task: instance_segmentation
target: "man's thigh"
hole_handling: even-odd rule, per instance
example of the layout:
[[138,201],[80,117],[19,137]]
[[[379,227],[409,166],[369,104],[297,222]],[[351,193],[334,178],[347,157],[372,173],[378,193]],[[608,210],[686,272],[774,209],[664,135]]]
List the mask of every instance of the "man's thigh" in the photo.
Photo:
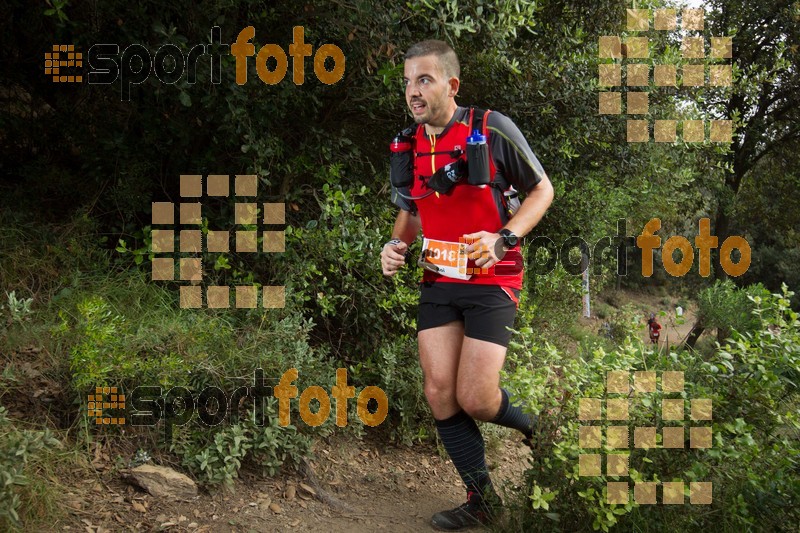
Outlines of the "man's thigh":
[[477,418],[486,419],[493,417],[500,405],[501,395],[499,388],[500,372],[504,363],[511,334],[509,328],[514,325],[518,295],[518,291],[497,286],[484,286],[464,294],[457,301],[463,310],[465,321],[465,337],[460,356],[457,383],[457,398],[460,404]]
[[473,399],[478,405],[470,405],[473,409],[485,407],[494,414],[499,406],[500,396],[499,388],[500,380],[500,371],[503,366],[507,351],[506,347],[495,343],[469,337],[465,337],[459,360],[457,384],[457,397],[462,403],[471,404]]
[[444,325],[419,331],[418,338],[420,357],[420,362],[426,382],[432,381],[437,387],[446,388],[452,388],[453,395],[455,391],[455,384],[458,373],[460,355],[464,338],[464,332],[463,321],[454,321]]
[[420,354],[420,362],[423,373],[425,394],[434,417],[438,420],[444,420],[454,415],[460,410],[456,395],[456,382],[460,352],[464,338],[463,323],[458,320],[438,327],[421,330],[418,334],[418,339]]
[[426,391],[437,396],[450,395],[455,402],[455,386],[458,369],[458,362],[464,337],[464,318],[461,310],[452,305],[452,284],[430,283],[423,283],[420,288],[420,300],[417,321],[420,362],[425,379]]
[[[448,283],[423,285],[418,319],[420,355],[420,362],[425,376],[426,392],[436,398],[452,397],[454,403],[459,399],[469,398],[478,404],[492,406],[499,397],[499,372],[503,365],[510,333],[508,329],[514,322],[518,292],[496,286],[470,286]],[[449,411],[446,401],[440,406]]]

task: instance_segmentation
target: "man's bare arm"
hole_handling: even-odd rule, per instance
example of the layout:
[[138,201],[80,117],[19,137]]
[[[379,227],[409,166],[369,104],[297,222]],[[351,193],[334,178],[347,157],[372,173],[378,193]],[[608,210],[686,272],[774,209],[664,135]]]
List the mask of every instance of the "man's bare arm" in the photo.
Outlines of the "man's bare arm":
[[417,238],[421,225],[419,215],[413,215],[409,212],[401,209],[396,219],[392,234],[392,238],[397,238],[406,243],[406,244],[410,244]]
[[[515,215],[504,227],[521,238],[528,234],[539,222],[552,202],[554,194],[552,184],[547,176],[543,175],[541,181],[527,193],[526,197]],[[478,250],[487,252],[475,260],[475,265],[482,268],[489,268],[501,260],[504,254],[503,248],[496,245],[503,239],[499,234],[486,231],[482,231],[466,235],[465,238],[478,239],[466,248],[468,254]]]
[[521,238],[528,234],[539,222],[551,204],[553,199],[554,193],[553,187],[548,177],[545,175],[539,183],[527,193],[527,195],[514,217],[504,227]]

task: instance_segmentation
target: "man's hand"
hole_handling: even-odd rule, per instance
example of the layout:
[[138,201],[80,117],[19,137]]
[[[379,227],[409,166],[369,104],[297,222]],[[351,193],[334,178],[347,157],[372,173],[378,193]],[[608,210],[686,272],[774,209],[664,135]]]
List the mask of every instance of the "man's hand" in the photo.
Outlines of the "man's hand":
[[504,246],[504,242],[502,236],[497,233],[493,233],[485,231],[481,231],[470,234],[465,234],[463,237],[467,240],[475,240],[466,249],[469,258],[475,258],[475,266],[481,268],[489,269],[503,258],[507,250]]
[[408,249],[408,244],[398,239],[394,239],[384,245],[380,256],[383,274],[390,277],[396,274],[405,263],[405,254]]

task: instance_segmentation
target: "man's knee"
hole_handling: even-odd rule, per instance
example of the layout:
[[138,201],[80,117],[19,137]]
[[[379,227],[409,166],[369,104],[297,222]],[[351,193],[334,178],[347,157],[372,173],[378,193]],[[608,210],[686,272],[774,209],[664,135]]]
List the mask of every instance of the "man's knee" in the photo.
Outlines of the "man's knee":
[[456,398],[455,391],[455,385],[444,380],[426,379],[424,386],[424,392],[429,405],[434,406],[447,405],[455,403]]
[[497,409],[494,402],[497,391],[485,391],[464,389],[458,391],[457,400],[459,405],[467,414],[473,418],[483,421],[490,421],[497,415]]

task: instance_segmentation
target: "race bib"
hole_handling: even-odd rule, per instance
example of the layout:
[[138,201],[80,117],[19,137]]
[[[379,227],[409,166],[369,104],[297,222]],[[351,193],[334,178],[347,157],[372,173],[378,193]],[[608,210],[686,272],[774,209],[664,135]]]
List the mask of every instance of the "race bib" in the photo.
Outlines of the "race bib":
[[425,238],[423,239],[423,248],[419,263],[422,267],[447,277],[466,280],[470,279],[471,275],[467,273],[468,256],[466,249],[468,244],[445,241],[441,241]]

